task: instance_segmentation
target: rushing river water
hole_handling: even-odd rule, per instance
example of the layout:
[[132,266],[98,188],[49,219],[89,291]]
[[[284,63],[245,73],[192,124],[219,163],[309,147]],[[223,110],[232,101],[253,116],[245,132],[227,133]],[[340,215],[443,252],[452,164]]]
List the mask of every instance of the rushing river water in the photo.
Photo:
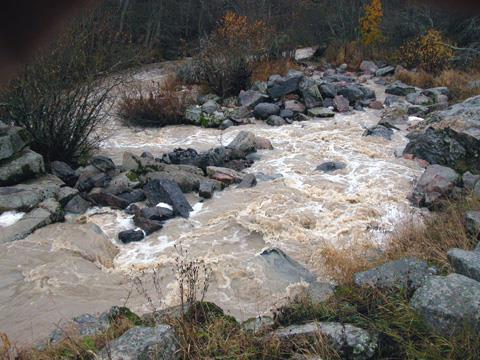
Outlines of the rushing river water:
[[[164,306],[176,304],[178,292],[172,269],[178,252],[174,244],[181,245],[191,259],[203,259],[213,270],[211,285],[207,297],[241,320],[267,311],[286,295],[288,283],[280,280],[259,260],[258,254],[268,247],[278,247],[310,270],[321,280],[328,280],[321,251],[328,245],[339,248],[366,243],[374,243],[381,247],[386,236],[401,219],[413,211],[406,198],[422,169],[415,162],[395,157],[395,151],[404,147],[407,141],[402,133],[395,133],[393,141],[372,137],[362,137],[364,128],[378,123],[379,111],[369,110],[345,115],[338,114],[332,119],[321,119],[280,127],[270,127],[261,122],[220,131],[189,126],[179,126],[160,129],[132,129],[117,125],[113,134],[103,145],[102,153],[111,156],[119,165],[124,151],[138,153],[149,151],[158,156],[177,147],[191,147],[201,151],[230,142],[240,130],[247,130],[271,140],[275,150],[263,150],[258,153],[260,158],[247,172],[282,176],[270,181],[260,181],[256,187],[249,189],[230,188],[215,194],[214,198],[203,202],[194,194],[187,195],[195,211],[188,220],[179,218],[169,221],[163,229],[140,242],[126,245],[117,243],[116,236],[119,231],[134,227],[131,218],[123,212],[96,208],[80,218],[69,218],[65,224],[56,224],[40,230],[25,240],[0,246],[0,329],[8,333],[13,340],[23,342],[36,340],[48,334],[59,321],[86,312],[95,313],[126,302],[135,311],[146,312],[145,300],[132,289],[131,276],[156,267],[161,277],[161,299]],[[329,160],[345,162],[346,168],[330,174],[316,171],[316,165]]]

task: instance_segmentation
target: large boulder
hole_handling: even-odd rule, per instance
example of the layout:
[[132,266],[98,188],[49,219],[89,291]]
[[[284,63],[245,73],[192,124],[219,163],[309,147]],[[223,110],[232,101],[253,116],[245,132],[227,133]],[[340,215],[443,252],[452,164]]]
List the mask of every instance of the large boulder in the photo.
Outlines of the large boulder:
[[410,196],[410,200],[417,206],[434,207],[440,204],[441,200],[449,196],[460,181],[460,175],[452,169],[438,165],[429,165],[420,178]]
[[476,251],[468,251],[460,249],[451,249],[448,253],[448,258],[455,272],[461,274],[477,281],[480,281],[480,253]]
[[291,341],[300,341],[303,339],[317,339],[323,336],[328,340],[337,352],[341,355],[342,359],[359,359],[357,360],[369,359],[373,357],[377,348],[377,340],[376,336],[372,335],[367,331],[352,325],[332,322],[314,322],[301,325],[292,325],[288,327],[278,329],[273,334],[281,339],[287,339]]
[[138,242],[144,239],[145,235],[143,231],[141,230],[127,230],[123,231],[118,234],[118,238],[122,243],[127,244],[134,242]]
[[144,189],[149,205],[154,206],[160,203],[165,203],[171,205],[175,214],[187,218],[189,217],[189,213],[194,210],[192,208],[183,194],[179,186],[173,181],[166,179],[155,179],[150,181],[145,185]]
[[254,109],[254,116],[260,119],[267,119],[269,116],[274,115],[279,115],[280,111],[280,107],[278,105],[271,103],[261,103],[257,105],[256,105]]
[[376,71],[375,76],[380,77],[388,76],[389,75],[393,75],[395,72],[395,67],[391,66],[386,66],[381,68]]
[[480,173],[480,96],[477,96],[455,105],[446,110],[433,113],[426,120],[426,126],[422,129],[414,131],[407,136],[411,140],[403,152],[406,154],[412,154],[433,164],[438,164],[450,167],[462,172],[469,170],[473,173]]
[[300,84],[300,90],[306,107],[309,108],[319,107],[323,106],[323,98],[320,90],[316,81],[315,81],[310,78],[304,78]]
[[89,201],[85,200],[82,196],[78,195],[77,195],[67,202],[68,203],[64,206],[64,210],[68,213],[76,214],[79,215],[85,213],[92,205]]
[[271,248],[263,251],[260,255],[261,260],[264,262],[265,271],[271,274],[272,278],[276,281],[291,283],[305,282],[310,283],[314,283],[316,279],[312,273],[302,265],[290,257],[281,250],[277,248]]
[[407,85],[399,81],[397,81],[387,87],[385,91],[385,93],[393,95],[402,96],[406,96],[409,94],[414,93],[416,92],[416,88],[412,86]]
[[292,93],[299,91],[300,83],[303,78],[303,74],[295,72],[291,73],[285,77],[280,77],[276,78],[272,81],[269,81],[267,92],[270,97],[275,99],[286,95]]
[[230,155],[233,158],[243,158],[247,155],[256,151],[256,139],[255,135],[251,132],[247,131],[241,131],[232,141],[228,146],[226,147],[232,151]]
[[354,279],[356,285],[361,286],[369,286],[384,289],[390,289],[403,288],[409,290],[415,290],[423,285],[428,278],[436,274],[436,269],[432,268],[424,261],[412,258],[408,258],[389,262],[369,270],[355,274]]
[[92,157],[90,161],[91,165],[101,172],[108,172],[114,170],[115,170],[116,167],[113,161],[109,158],[105,156],[99,155],[97,155]]
[[471,236],[480,240],[480,211],[468,211],[465,215],[465,220],[467,231]]
[[343,113],[348,112],[350,108],[349,105],[349,100],[347,99],[342,95],[337,95],[333,100],[334,109],[341,113]]
[[30,141],[30,137],[28,133],[25,129],[18,127],[0,127],[0,161],[10,158],[16,154],[20,152],[29,145]]
[[136,327],[132,328],[119,337],[108,344],[100,353],[100,359],[109,360],[152,360],[156,359],[169,360],[178,359],[177,353],[179,349],[178,341],[176,337],[174,329],[168,325],[159,325],[155,327]]
[[363,136],[383,137],[384,138],[388,140],[391,140],[393,135],[394,135],[394,131],[390,128],[386,127],[382,125],[376,125],[374,126],[366,129],[362,135]]
[[111,178],[108,174],[101,172],[97,169],[92,166],[83,170],[78,178],[77,182],[75,186],[80,192],[87,192],[95,187],[99,187],[103,188],[107,186],[110,182]]
[[318,108],[313,108],[308,110],[308,115],[312,117],[321,118],[325,118],[334,117],[335,115],[335,113],[331,110],[327,108],[317,107]]
[[63,162],[59,161],[53,161],[50,165],[52,174],[58,177],[63,181],[69,186],[73,187],[76,184],[78,177],[75,171],[67,164]]
[[[245,175],[239,172],[229,168],[226,168],[210,166],[206,169],[207,171],[207,175],[213,179],[223,182],[228,183],[241,183]],[[226,181],[222,181],[223,177],[219,178],[219,174],[220,175],[227,177],[225,179],[229,178],[232,182]]]
[[10,158],[0,161],[0,186],[9,186],[18,184],[26,180],[37,177],[45,173],[44,161],[42,156],[33,151],[28,149],[25,149]]
[[375,74],[378,70],[378,66],[372,61],[364,60],[360,65],[360,70],[366,74]]
[[88,195],[89,200],[95,204],[99,206],[103,206],[110,207],[116,209],[123,209],[127,208],[130,202],[114,194],[108,192],[103,189],[99,188],[94,188]]
[[456,274],[451,274],[445,277],[441,276],[436,276],[430,277],[422,287],[417,290],[411,300],[411,305],[423,318],[426,323],[436,332],[445,336],[449,336],[460,333],[464,330],[465,326],[469,326],[475,331],[480,331],[480,283],[462,275]]
[[144,176],[141,177],[146,183],[152,180],[159,179],[163,179],[170,180],[176,183],[184,193],[187,193],[198,190],[200,183],[204,178],[203,175],[203,171],[199,168],[193,166],[185,165],[163,165],[161,171],[157,171],[148,173]]
[[239,97],[240,105],[246,107],[253,108],[260,103],[268,101],[269,97],[262,93],[258,91],[253,90],[249,90],[245,91],[242,90],[239,95]]

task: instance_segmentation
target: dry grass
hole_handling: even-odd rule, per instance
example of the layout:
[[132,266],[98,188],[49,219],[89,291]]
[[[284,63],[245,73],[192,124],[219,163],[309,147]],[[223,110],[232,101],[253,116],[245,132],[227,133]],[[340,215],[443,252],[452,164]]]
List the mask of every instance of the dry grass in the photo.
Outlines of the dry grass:
[[296,67],[295,63],[289,58],[282,58],[278,59],[269,59],[256,62],[252,66],[252,82],[261,81],[267,81],[270,76],[274,74],[278,74],[284,76],[287,74],[290,69],[295,69]]

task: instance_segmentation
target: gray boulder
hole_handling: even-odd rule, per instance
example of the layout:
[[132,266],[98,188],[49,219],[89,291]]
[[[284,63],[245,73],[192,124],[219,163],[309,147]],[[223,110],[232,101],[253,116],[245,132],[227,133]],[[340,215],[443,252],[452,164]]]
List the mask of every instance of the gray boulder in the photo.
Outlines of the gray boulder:
[[80,175],[75,186],[80,192],[87,192],[95,187],[99,187],[104,188],[109,184],[111,180],[110,176],[100,171],[92,166],[93,167],[87,167]]
[[377,125],[372,127],[365,130],[362,136],[367,136],[382,137],[388,140],[391,140],[394,133],[394,131],[390,128],[386,127],[382,125]]
[[436,269],[429,267],[427,263],[424,261],[412,258],[398,260],[389,262],[364,272],[356,273],[354,277],[355,284],[358,286],[369,286],[383,289],[388,288],[393,289],[398,288],[402,288],[410,290],[415,290],[423,285],[429,277],[436,274]]
[[282,109],[279,116],[285,119],[292,119],[296,115],[292,110],[288,109]]
[[138,242],[144,239],[145,235],[143,231],[141,230],[125,230],[127,231],[123,231],[118,234],[118,238],[122,243],[126,244],[134,242]]
[[254,115],[256,118],[263,119],[267,119],[269,116],[274,115],[279,115],[280,111],[280,107],[278,105],[271,103],[261,103],[257,105],[256,105],[254,109]]
[[268,95],[272,98],[276,99],[286,95],[292,93],[299,91],[300,87],[300,83],[303,78],[303,74],[299,73],[293,73],[285,77],[280,77],[275,79],[269,83],[267,91]]
[[317,83],[313,80],[309,78],[304,78],[300,84],[300,90],[306,107],[309,108],[319,107],[323,106],[323,98],[320,90]]
[[239,99],[241,106],[250,107],[248,108],[253,108],[260,103],[268,101],[269,97],[259,91],[251,90],[244,91],[242,90],[239,95]]
[[230,154],[234,158],[243,158],[247,155],[251,153],[256,152],[256,140],[255,136],[252,132],[246,131],[241,131],[227,147],[227,148],[231,150],[234,154]]
[[328,172],[332,172],[346,168],[346,164],[342,162],[328,161],[329,162],[325,162],[317,166],[316,169],[317,171]]
[[56,198],[60,204],[64,207],[72,198],[79,194],[78,190],[67,186],[60,188],[60,189],[56,197]]
[[214,113],[218,110],[220,109],[220,105],[215,101],[213,100],[209,100],[203,104],[201,108],[204,113],[210,115]]
[[78,177],[75,171],[67,164],[63,162],[59,161],[55,161],[50,164],[52,174],[56,176],[66,183],[69,186],[73,187],[76,183]]
[[283,118],[280,116],[274,115],[270,115],[266,121],[267,124],[271,126],[282,126],[287,124],[287,121]]
[[465,219],[467,231],[469,234],[475,238],[479,238],[480,234],[480,211],[468,211],[465,215]]
[[471,191],[475,188],[476,184],[480,181],[480,175],[475,175],[467,171],[467,172],[463,174],[462,179],[464,187],[466,190]]
[[238,186],[238,188],[249,188],[253,187],[258,183],[254,174],[248,174],[246,175],[245,175],[242,181]]
[[393,95],[402,96],[406,96],[411,93],[415,93],[416,92],[416,88],[412,86],[407,85],[399,81],[397,81],[390,85],[386,88],[385,93]]
[[353,105],[357,102],[366,98],[365,94],[360,85],[354,84],[347,84],[337,89],[337,94],[342,96],[348,100],[351,105]]
[[265,271],[269,273],[275,281],[291,283],[297,283],[303,281],[309,283],[314,283],[316,279],[312,273],[302,265],[287,255],[281,250],[277,248],[271,248],[263,251],[260,255],[260,257],[264,263]]
[[89,200],[95,204],[99,206],[103,206],[110,207],[116,209],[123,209],[127,208],[130,203],[126,200],[118,196],[108,192],[103,189],[99,188],[94,188],[88,195]]
[[30,136],[28,132],[24,129],[19,127],[10,127],[6,126],[4,127],[0,127],[0,161],[10,158],[16,154],[20,152],[28,146],[30,142]]
[[312,117],[321,118],[325,118],[334,117],[335,115],[335,113],[331,110],[327,108],[323,108],[317,107],[319,108],[313,108],[308,110],[308,115]]
[[370,334],[367,331],[349,324],[344,324],[332,322],[314,322],[301,325],[293,325],[285,328],[281,328],[275,331],[273,334],[281,339],[298,340],[305,338],[317,339],[320,336],[325,336],[334,348],[341,355],[343,359],[359,359],[357,360],[369,359],[373,357],[377,348],[377,337]]
[[114,170],[115,170],[116,167],[113,161],[109,158],[105,156],[99,155],[95,155],[97,156],[93,156],[90,162],[92,166],[93,166],[98,170],[101,172],[108,172]]
[[426,323],[435,331],[444,336],[450,336],[460,333],[466,325],[472,327],[474,331],[480,331],[480,283],[462,275],[456,274],[451,274],[445,277],[441,276],[436,276],[430,277],[422,287],[417,290],[411,300],[411,305],[423,318]]
[[178,341],[176,338],[174,329],[168,325],[159,325],[155,327],[135,327],[127,331],[123,335],[109,343],[100,353],[100,358],[107,360],[158,360],[156,359],[166,360],[177,359],[179,348]]
[[468,251],[460,249],[451,249],[448,253],[448,258],[455,272],[468,277],[477,281],[480,281],[480,253],[476,251]]
[[164,165],[159,167],[160,171],[150,172],[140,178],[146,183],[150,182],[149,181],[158,179],[159,180],[163,179],[170,180],[176,183],[184,193],[187,193],[198,190],[200,183],[204,178],[203,175],[203,171],[199,168],[194,166],[184,165]]
[[337,95],[333,100],[333,105],[335,109],[336,110],[341,113],[344,113],[350,111],[349,100],[347,99],[342,95]]
[[372,61],[364,60],[360,65],[360,70],[366,74],[375,74],[378,70],[378,66]]
[[290,110],[294,112],[295,113],[304,113],[306,109],[305,105],[299,101],[297,100],[287,100],[286,102],[285,100],[284,106],[286,110]]
[[0,161],[0,186],[9,186],[18,184],[26,180],[37,177],[44,173],[45,171],[44,161],[42,156],[28,149],[25,149],[8,159]]
[[199,188],[199,196],[205,199],[209,199],[213,197],[213,194],[215,190],[215,185],[213,181],[207,180],[205,180],[201,182]]
[[65,211],[69,213],[76,214],[82,214],[86,212],[92,205],[90,202],[84,199],[79,195],[75,195],[70,201],[68,201],[64,208]]
[[427,106],[432,104],[433,103],[432,99],[425,95],[419,92],[414,92],[416,93],[411,93],[406,96],[406,100],[412,104],[417,105],[422,105]]
[[323,98],[333,98],[337,95],[337,91],[335,86],[333,84],[329,83],[322,83],[319,88],[321,94]]
[[149,181],[145,186],[144,189],[149,205],[154,206],[160,203],[166,203],[172,206],[175,214],[187,218],[189,217],[189,213],[193,210],[181,190],[177,183],[167,179],[157,179]]
[[438,165],[429,165],[418,181],[409,199],[417,206],[434,207],[440,205],[440,201],[449,196],[460,181],[460,175],[452,169]]
[[386,66],[379,69],[375,72],[375,76],[380,77],[388,76],[389,75],[393,75],[395,72],[395,67],[391,66]]

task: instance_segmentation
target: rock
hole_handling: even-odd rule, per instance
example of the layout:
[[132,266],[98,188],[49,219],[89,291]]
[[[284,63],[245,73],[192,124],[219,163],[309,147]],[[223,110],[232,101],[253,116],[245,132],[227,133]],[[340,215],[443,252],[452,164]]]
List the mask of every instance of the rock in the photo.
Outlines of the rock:
[[110,171],[115,170],[116,167],[113,161],[109,158],[105,156],[98,155],[94,156],[93,156],[90,162],[92,166],[93,166],[98,170],[101,172],[105,172],[105,173]]
[[411,93],[406,96],[406,100],[412,104],[417,105],[426,105],[424,106],[430,105],[432,104],[432,100],[427,96],[419,92],[414,92],[416,93]]
[[261,103],[268,101],[269,97],[259,91],[251,90],[244,91],[242,90],[239,95],[239,99],[241,106],[252,108]]
[[399,81],[395,81],[394,83],[390,85],[386,88],[385,93],[393,95],[402,96],[406,96],[411,93],[415,93],[416,92],[416,88],[405,84]]
[[402,130],[407,130],[409,123],[409,119],[407,111],[403,106],[398,105],[394,105],[389,107],[383,111],[381,115],[381,119],[378,124],[386,127],[391,129]]
[[135,203],[140,202],[145,200],[146,198],[145,194],[142,189],[138,189],[131,191],[122,193],[117,195],[120,198],[126,201],[129,205]]
[[408,134],[410,141],[404,152],[406,154],[412,154],[416,157],[423,159],[433,164],[437,164],[450,167],[456,169],[461,172],[469,171],[473,173],[480,173],[480,96],[477,96],[455,105],[446,110],[433,113],[426,120],[426,127]]
[[140,186],[140,181],[136,177],[132,177],[130,173],[126,172],[122,172],[112,178],[105,190],[106,191],[115,195],[131,192],[132,191]]
[[75,184],[78,178],[75,171],[67,164],[63,162],[59,161],[55,161],[50,164],[52,174],[58,177],[63,181],[69,186],[73,187]]
[[206,114],[211,115],[217,111],[218,109],[219,111],[220,106],[216,101],[212,100],[208,100],[208,101],[204,103],[201,107],[202,111]]
[[346,168],[346,164],[341,162],[327,161],[329,162],[325,162],[317,166],[316,169],[317,171],[328,172],[332,172]]
[[426,323],[436,332],[445,336],[449,336],[461,333],[465,326],[471,326],[474,331],[480,331],[480,283],[462,275],[456,274],[451,274],[445,277],[441,276],[434,276],[429,278],[424,285],[416,291],[410,303],[413,308],[421,315]]
[[254,109],[254,116],[257,118],[266,120],[269,116],[274,115],[279,115],[280,111],[280,107],[278,105],[270,103],[261,103],[257,105],[256,105]]
[[163,155],[162,160],[163,161],[168,164],[187,165],[198,166],[200,156],[196,150],[191,148],[186,149],[180,148],[175,148],[172,152]]
[[87,192],[96,187],[104,188],[109,184],[111,180],[110,176],[104,173],[100,172],[96,169],[87,169],[86,171],[82,172],[78,179],[75,187],[81,192]]
[[163,179],[170,180],[176,183],[184,193],[187,193],[198,190],[200,182],[204,179],[203,172],[200,168],[194,166],[184,165],[165,165],[160,168],[162,171],[151,172],[146,175],[141,177],[144,181],[144,183],[148,183],[149,181],[158,179],[159,180]]
[[304,78],[300,84],[300,91],[302,95],[304,103],[307,108],[312,108],[319,107],[323,106],[323,98],[320,90],[316,82],[310,78]]
[[309,283],[314,283],[316,279],[312,273],[302,265],[287,255],[281,250],[277,248],[272,248],[264,250],[259,257],[263,260],[266,270],[274,281],[292,283],[304,282]]
[[439,205],[439,201],[451,194],[451,193],[460,180],[459,174],[449,168],[438,165],[429,165],[417,183],[410,198],[414,205],[419,206],[433,207]]
[[227,119],[225,120],[224,120],[220,126],[220,129],[223,130],[224,130],[230,127],[234,126],[234,124],[232,120],[228,119]]
[[292,93],[299,91],[300,82],[303,78],[303,74],[298,73],[294,73],[287,76],[288,77],[283,77],[275,78],[273,81],[269,82],[267,92],[270,97],[276,99],[286,95]]
[[242,174],[232,169],[219,167],[210,166],[206,168],[207,172],[207,175],[211,177],[218,174],[222,174],[226,175],[234,180],[234,182],[239,183],[243,180],[244,176],[244,174]]
[[282,109],[279,116],[284,119],[290,119],[294,118],[295,114],[292,110],[288,109],[284,109],[283,111]]
[[64,207],[65,207],[68,202],[74,197],[79,194],[78,190],[68,187],[61,187],[59,191],[56,197],[56,198],[60,204]]
[[148,219],[144,217],[139,213],[136,213],[133,219],[135,225],[144,231],[147,236],[153,233],[162,229],[163,228],[163,224],[161,221],[153,220]]
[[217,102],[217,103],[221,101],[221,99],[218,95],[210,93],[211,94],[199,95],[197,97],[197,103],[201,105],[205,104],[206,102],[211,100]]
[[321,303],[326,301],[331,298],[334,294],[334,287],[331,283],[326,283],[314,282],[309,284],[308,288],[306,290],[306,294],[310,300],[314,303]]
[[372,61],[370,61],[364,60],[360,65],[360,67],[359,67],[361,71],[367,74],[374,74],[379,70],[377,65]]
[[82,214],[88,210],[92,205],[92,204],[84,199],[79,195],[76,195],[65,205],[64,210],[69,213],[78,214]]
[[255,146],[257,150],[272,150],[274,149],[272,144],[270,140],[269,139],[257,136],[255,138]]
[[53,199],[47,199],[38,205],[38,207],[27,214],[14,224],[10,226],[3,228],[0,234],[0,243],[3,243],[23,239],[36,230],[40,228],[63,219],[63,213],[60,204]]
[[140,210],[139,214],[145,218],[149,220],[161,221],[165,221],[170,219],[174,217],[173,209],[172,211],[171,209],[161,206],[157,206],[153,207],[147,207]]
[[274,322],[272,318],[268,316],[259,316],[257,317],[248,319],[244,322],[241,325],[242,329],[249,332],[258,333],[269,329],[274,326]]
[[375,72],[375,76],[380,77],[388,76],[389,75],[393,75],[395,72],[395,68],[392,66],[386,66],[379,69]]
[[477,182],[473,190],[473,193],[476,198],[480,198],[480,182]]
[[453,268],[456,273],[466,276],[476,281],[480,281],[480,253],[476,251],[468,251],[460,249],[452,249],[448,251],[448,257],[449,261]]
[[266,121],[267,124],[271,126],[282,126],[287,124],[287,121],[283,118],[279,116],[275,115],[271,115]]
[[349,101],[349,104],[353,105],[357,102],[364,99],[365,97],[364,93],[360,87],[360,85],[354,84],[347,84],[337,90],[337,95],[341,95]]
[[382,110],[384,108],[383,104],[379,101],[374,100],[376,101],[371,101],[368,106],[369,106],[369,108],[376,110]]
[[331,110],[327,108],[313,108],[308,110],[308,115],[312,117],[321,118],[325,118],[334,117],[335,115],[335,113]]
[[123,209],[127,208],[130,203],[126,200],[120,197],[108,192],[103,189],[99,188],[94,188],[88,195],[89,200],[95,204],[99,206],[103,206],[110,207],[116,209]]
[[410,290],[415,290],[423,285],[428,278],[436,274],[436,269],[429,267],[428,264],[424,261],[413,258],[406,258],[401,260],[391,261],[364,272],[356,273],[354,277],[355,284],[358,286],[370,286],[382,289],[389,289],[402,288]]
[[247,131],[240,131],[231,143],[226,147],[231,150],[235,154],[231,154],[231,158],[243,158],[247,155],[256,151],[255,135],[251,132]]
[[8,159],[0,161],[0,186],[9,186],[18,184],[26,180],[38,177],[45,172],[44,162],[42,156],[28,149],[24,149],[24,150],[16,154],[12,157]]
[[376,125],[376,126],[366,129],[362,136],[367,136],[382,137],[388,140],[391,140],[394,133],[393,130],[382,125]]
[[251,174],[246,174],[248,175],[245,175],[242,181],[238,186],[238,188],[249,188],[254,187],[257,183],[257,181],[255,175]]
[[285,177],[281,174],[277,173],[278,174],[269,175],[262,172],[260,172],[256,174],[257,181],[271,181]]
[[316,56],[317,52],[320,48],[316,46],[314,47],[309,47],[297,49],[295,51],[295,56],[294,54],[295,61],[306,61],[311,59]]
[[300,102],[301,101],[293,100],[287,100],[284,105],[286,110],[290,110],[295,113],[304,113],[306,109],[305,105]]
[[349,101],[344,97],[341,95],[337,95],[333,100],[333,105],[335,109],[336,110],[341,113],[348,112],[350,109],[349,105]]
[[334,85],[330,83],[322,83],[319,89],[322,97],[325,98],[333,98],[337,95],[337,91]]
[[447,102],[450,97],[451,96],[450,91],[447,87],[437,87],[428,89],[422,91],[422,94],[428,97],[434,102],[441,102],[444,96],[445,98],[446,96]]
[[177,358],[178,346],[178,341],[175,335],[174,329],[168,325],[159,325],[155,327],[136,327],[132,328],[119,337],[108,344],[106,348],[101,351],[100,358],[106,360],[140,360],[155,359],[172,360]]
[[468,211],[465,215],[465,221],[468,234],[469,234],[475,238],[479,239],[480,235],[480,211]]
[[110,324],[107,318],[100,318],[94,315],[90,314],[83,314],[73,318],[72,320],[62,325],[66,330],[59,328],[53,331],[49,336],[49,344],[55,345],[66,339],[69,336],[73,335],[79,337],[93,336],[98,335],[104,332],[109,328]]
[[337,72],[340,73],[345,73],[348,69],[348,65],[345,63],[341,64],[337,69]]
[[377,348],[377,337],[371,335],[365,330],[359,328],[349,324],[344,324],[332,322],[314,322],[301,325],[294,325],[276,330],[273,334],[281,339],[288,339],[292,341],[299,340],[303,338],[309,338],[316,339],[320,336],[326,337],[343,359],[369,359],[373,357]]
[[4,126],[0,128],[0,161],[11,158],[12,157],[23,150],[28,146],[31,141],[28,131],[24,129],[19,127],[14,127]]
[[205,180],[207,181],[203,181],[200,183],[199,192],[199,196],[205,199],[209,199],[213,197],[214,189],[215,191],[215,186],[213,182],[211,181]]
[[464,173],[462,179],[464,187],[466,190],[471,191],[475,188],[475,186],[480,180],[480,175],[475,175],[467,171],[468,172]]
[[175,214],[187,218],[189,217],[189,213],[193,210],[177,184],[171,180],[163,179],[157,179],[149,181],[145,186],[144,189],[147,199],[147,201],[150,205],[155,206],[160,203],[166,203],[172,206]]
[[133,242],[138,242],[144,239],[145,236],[143,231],[139,230],[125,230],[127,231],[123,231],[118,234],[118,238],[122,243],[127,244]]
[[185,119],[188,120],[193,124],[199,124],[202,116],[202,110],[201,106],[195,105],[193,105],[186,108]]

